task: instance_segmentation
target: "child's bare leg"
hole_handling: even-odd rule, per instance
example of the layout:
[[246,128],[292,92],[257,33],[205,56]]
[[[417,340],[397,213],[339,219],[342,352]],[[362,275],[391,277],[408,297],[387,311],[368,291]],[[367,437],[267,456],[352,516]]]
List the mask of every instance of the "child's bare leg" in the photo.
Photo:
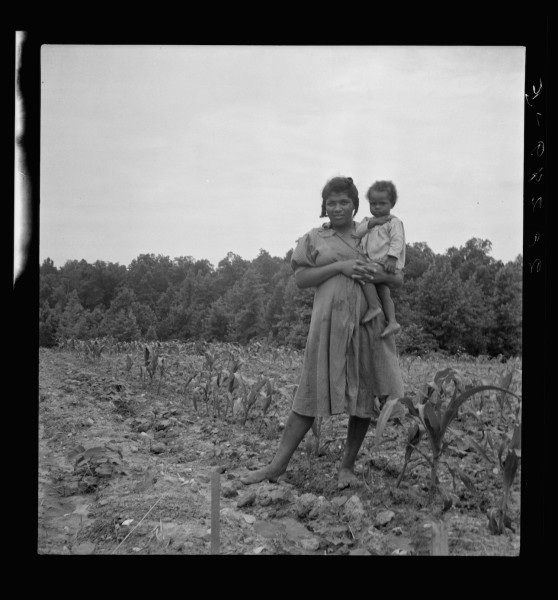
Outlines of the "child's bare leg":
[[362,324],[370,321],[381,313],[382,309],[380,305],[377,292],[376,287],[373,283],[367,283],[363,285],[363,290],[367,301],[368,307],[366,311],[361,320]]
[[383,338],[396,333],[401,329],[400,325],[397,323],[395,313],[395,306],[391,296],[390,290],[388,286],[380,284],[377,287],[378,294],[381,300],[388,323],[388,324],[380,336]]

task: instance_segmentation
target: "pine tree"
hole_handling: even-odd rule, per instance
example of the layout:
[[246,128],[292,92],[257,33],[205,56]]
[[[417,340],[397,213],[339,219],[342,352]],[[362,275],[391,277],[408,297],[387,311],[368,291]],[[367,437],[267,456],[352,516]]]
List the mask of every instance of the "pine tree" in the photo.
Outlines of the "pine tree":
[[213,303],[209,311],[204,330],[204,337],[210,341],[226,341],[228,338],[230,326],[231,315],[229,315],[225,302],[221,299],[220,299]]
[[113,301],[110,307],[106,312],[100,325],[100,330],[103,335],[110,336],[121,342],[128,342],[136,340],[140,338],[140,329],[133,311],[133,306],[135,302],[135,295],[133,291],[124,287]]
[[82,339],[88,337],[87,325],[85,311],[79,300],[78,293],[75,289],[69,295],[66,305],[60,317],[58,328],[58,334],[64,337]]

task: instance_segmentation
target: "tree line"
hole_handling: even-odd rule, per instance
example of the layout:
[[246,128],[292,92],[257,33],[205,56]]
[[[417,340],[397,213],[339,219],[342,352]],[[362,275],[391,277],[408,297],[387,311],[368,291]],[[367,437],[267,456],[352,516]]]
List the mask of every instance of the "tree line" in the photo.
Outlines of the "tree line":
[[[108,336],[118,341],[189,340],[225,341],[245,344],[255,337],[299,348],[304,348],[312,309],[313,289],[301,290],[296,286],[290,264],[292,249],[283,258],[273,257],[264,249],[251,261],[230,252],[215,267],[207,260],[196,260],[191,257],[170,258],[162,255],[141,254],[127,266],[101,261],[70,260],[58,269],[49,257],[40,265],[39,316],[39,345],[54,346],[60,338],[91,339]],[[460,248],[451,247],[443,254],[436,254],[423,242],[406,245],[405,285],[393,294],[402,331],[398,338],[399,352],[423,354],[433,350],[457,353],[515,356],[521,354],[522,255],[507,263],[491,258],[491,241],[473,238]]]

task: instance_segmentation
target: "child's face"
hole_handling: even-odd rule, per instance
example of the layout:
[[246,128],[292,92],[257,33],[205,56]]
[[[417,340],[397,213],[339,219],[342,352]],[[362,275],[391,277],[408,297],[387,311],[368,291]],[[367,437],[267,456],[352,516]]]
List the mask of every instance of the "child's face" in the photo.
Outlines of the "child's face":
[[390,215],[391,203],[389,199],[389,195],[387,191],[372,191],[370,194],[369,205],[370,203],[370,211],[374,217],[379,217],[386,216]]

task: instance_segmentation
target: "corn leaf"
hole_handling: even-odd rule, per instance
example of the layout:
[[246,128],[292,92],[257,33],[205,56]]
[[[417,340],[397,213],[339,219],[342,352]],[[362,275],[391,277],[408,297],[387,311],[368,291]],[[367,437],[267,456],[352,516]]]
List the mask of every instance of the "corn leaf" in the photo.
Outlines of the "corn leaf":
[[96,457],[100,457],[106,453],[106,451],[105,447],[99,446],[95,447],[93,447],[86,450],[83,454],[83,455],[86,460],[90,458]]
[[433,406],[429,401],[424,406],[424,422],[432,438],[436,442],[438,442],[441,436],[440,435],[441,431],[440,426],[440,420]]
[[492,460],[479,444],[471,437],[465,435],[463,439],[468,445],[481,455],[483,459],[484,459],[491,464],[493,464]]
[[449,380],[453,380],[456,384],[459,383],[461,374],[453,368],[449,367],[437,372],[434,377],[434,383],[439,386],[444,384]]
[[448,426],[455,417],[457,415],[459,407],[469,398],[477,393],[488,389],[505,392],[512,395],[521,400],[521,398],[514,393],[496,386],[490,385],[486,386],[482,385],[480,386],[475,386],[468,389],[450,402],[445,411],[441,425],[441,433],[443,434]]
[[504,483],[505,488],[509,489],[513,482],[519,463],[517,455],[513,449],[510,449],[507,454],[506,458],[504,462],[504,471],[503,475]]
[[402,404],[407,407],[407,408],[412,416],[418,417],[419,413],[417,409],[410,398],[406,397],[404,397],[400,399],[401,404]]
[[150,357],[151,351],[149,346],[145,346],[144,349],[144,364],[146,367],[149,366],[150,362]]
[[493,534],[498,535],[503,533],[503,529],[500,525],[499,510],[493,507],[488,513],[488,517],[489,521],[488,525],[489,531]]
[[421,431],[418,423],[412,423],[409,427],[407,433],[407,442],[412,446],[416,446],[419,442],[421,438]]
[[85,451],[85,447],[81,445],[79,445],[74,448],[68,453],[67,458],[70,461],[75,462],[75,461],[77,457],[82,455]]
[[454,470],[458,475],[469,491],[476,493],[477,491],[473,482],[471,478],[460,468],[456,466],[454,466]]
[[510,447],[515,450],[520,450],[521,448],[521,426],[519,425],[515,425],[514,430],[511,442]]
[[509,371],[506,373],[500,378],[499,383],[499,387],[503,388],[506,390],[508,390],[512,380],[513,375],[513,371]]
[[405,464],[407,463],[411,456],[414,450],[420,441],[422,434],[421,430],[418,423],[414,423],[409,426],[407,433],[407,442],[405,454]]
[[374,449],[378,448],[385,427],[394,408],[399,401],[397,397],[386,401],[381,411],[376,425],[375,434],[375,438]]

